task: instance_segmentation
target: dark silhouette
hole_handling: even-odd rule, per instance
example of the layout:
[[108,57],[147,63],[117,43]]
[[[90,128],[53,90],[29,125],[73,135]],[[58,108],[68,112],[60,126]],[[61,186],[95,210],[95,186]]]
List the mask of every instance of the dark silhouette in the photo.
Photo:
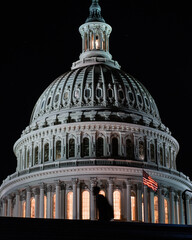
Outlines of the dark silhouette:
[[97,186],[93,188],[93,195],[96,196],[96,207],[99,213],[99,220],[105,221],[109,221],[113,219],[114,218],[113,209],[113,208],[109,203],[107,199],[107,198],[100,194],[99,195],[100,188]]

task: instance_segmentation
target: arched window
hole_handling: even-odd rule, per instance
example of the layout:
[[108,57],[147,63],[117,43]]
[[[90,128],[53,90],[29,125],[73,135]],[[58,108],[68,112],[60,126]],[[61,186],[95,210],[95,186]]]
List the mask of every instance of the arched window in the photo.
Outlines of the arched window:
[[133,152],[134,154],[133,144],[131,140],[132,139],[127,139],[126,142],[126,156],[128,160],[132,160],[133,158],[133,154],[134,156]]
[[44,146],[44,162],[50,161],[49,160],[49,145],[47,142]]
[[35,198],[31,198],[31,218],[35,218]]
[[157,223],[159,222],[158,209],[158,196],[154,196],[154,222]]
[[83,157],[89,156],[89,139],[88,138],[84,138],[83,140],[82,153]]
[[88,219],[90,219],[90,195],[89,191],[85,190],[87,191],[83,191],[82,196],[82,218],[83,220]]
[[27,159],[26,168],[29,168],[29,163],[30,153],[28,149],[27,154]]
[[132,194],[131,197],[131,219],[132,221],[136,221],[136,196]]
[[56,160],[60,159],[61,157],[61,142],[59,139],[56,143]]
[[151,162],[155,162],[155,149],[154,144],[150,144],[150,152],[151,158]]
[[67,219],[73,219],[73,192],[68,192],[67,197]]
[[118,145],[119,147],[118,140],[117,138],[113,138],[112,141],[112,157],[117,157],[118,155],[118,147],[119,149]]
[[52,215],[53,213],[53,219],[55,219],[55,214],[56,212],[55,211],[56,207],[55,209],[56,203],[56,194],[54,194],[53,197],[53,206],[52,211],[53,209]]
[[104,141],[102,137],[100,137],[97,139],[96,150],[96,156],[98,157],[102,157],[104,154]]
[[105,194],[106,195],[104,190],[100,190],[99,194],[104,196],[105,198]]
[[48,197],[44,196],[44,218],[48,217],[47,216],[47,198]]
[[140,160],[144,160],[145,158],[145,146],[143,141],[139,141],[139,158]]
[[75,157],[75,141],[72,137],[70,140],[69,138],[69,152],[68,150],[69,154],[69,158],[74,157]]
[[165,223],[168,224],[169,222],[169,212],[168,205],[168,201],[165,197],[164,199],[164,203],[165,215]]
[[34,163],[36,166],[38,163],[38,146],[36,146],[35,149]]
[[163,150],[161,146],[160,149],[160,165],[163,166]]
[[22,217],[25,218],[26,216],[26,201],[23,201],[22,204]]
[[113,203],[114,215],[114,219],[119,220],[121,219],[121,192],[119,190],[115,190],[113,193]]

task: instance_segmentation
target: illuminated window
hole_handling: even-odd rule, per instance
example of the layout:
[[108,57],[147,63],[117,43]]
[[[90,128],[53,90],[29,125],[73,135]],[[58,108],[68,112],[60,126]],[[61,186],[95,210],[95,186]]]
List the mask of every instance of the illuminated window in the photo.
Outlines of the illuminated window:
[[73,192],[68,192],[67,197],[67,219],[73,219]]
[[115,190],[113,193],[113,203],[114,215],[114,219],[118,220],[121,219],[121,194],[119,190]]
[[37,165],[38,163],[38,147],[39,146],[35,147],[35,151],[34,164]]
[[156,196],[154,196],[154,222],[157,223],[159,222],[158,209],[158,197]]
[[56,198],[56,194],[54,194],[53,197],[53,219],[55,219],[55,212]]
[[82,219],[90,219],[90,195],[89,191],[83,191],[82,196]]
[[132,221],[136,221],[136,197],[135,196],[131,196],[131,219]]
[[49,160],[49,145],[47,142],[44,146],[44,162],[50,161]]
[[75,140],[73,139],[69,139],[69,158],[74,157],[75,157]]
[[112,141],[112,157],[117,157],[118,155],[118,139],[117,138],[113,138]]
[[166,199],[164,199],[164,203],[165,215],[165,223],[168,224],[169,222],[169,218],[168,205],[168,200]]
[[31,218],[35,218],[35,198],[31,198]]
[[22,217],[25,218],[26,216],[26,201],[23,201],[22,206]]
[[104,154],[104,141],[102,137],[99,137],[97,140],[96,149],[96,153],[97,157],[102,157]]
[[61,141],[60,140],[56,142],[56,160],[60,159],[61,157]]
[[105,198],[105,192],[102,190],[100,190],[99,194],[104,196]]
[[84,138],[83,140],[83,144],[82,148],[83,154],[82,153],[83,157],[88,156],[89,156],[89,139],[88,138]]
[[47,214],[47,198],[48,197],[44,196],[44,218],[46,218]]

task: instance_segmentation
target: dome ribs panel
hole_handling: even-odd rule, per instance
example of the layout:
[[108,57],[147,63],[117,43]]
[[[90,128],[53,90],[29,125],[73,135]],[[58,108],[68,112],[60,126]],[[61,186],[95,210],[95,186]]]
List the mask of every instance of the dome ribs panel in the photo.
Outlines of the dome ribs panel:
[[[31,126],[33,130],[43,127],[50,126],[50,124],[57,124],[78,121],[91,121],[102,120],[121,121],[133,123],[137,123],[158,128],[161,124],[159,113],[154,100],[150,94],[144,86],[130,75],[121,70],[102,64],[97,64],[75,69],[59,77],[46,89],[37,102],[32,115]],[[60,122],[56,122],[58,118]]]

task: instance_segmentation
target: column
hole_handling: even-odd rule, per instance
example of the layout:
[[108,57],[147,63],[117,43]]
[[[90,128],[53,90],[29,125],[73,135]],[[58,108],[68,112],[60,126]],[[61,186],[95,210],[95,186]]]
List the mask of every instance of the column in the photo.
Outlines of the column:
[[16,212],[15,213],[16,217],[20,217],[20,195],[19,191],[16,191]]
[[151,223],[155,223],[154,210],[154,192],[151,188],[150,190],[150,194],[149,192],[150,196],[150,201],[149,199],[150,203],[149,201],[150,210],[149,212],[150,214],[150,221]]
[[182,196],[182,192],[179,192],[179,210],[180,220],[180,224],[184,224],[184,213],[183,215],[184,211],[183,202]]
[[190,210],[190,220],[189,224],[192,224],[192,199],[189,200]]
[[29,186],[26,190],[27,191],[26,200],[26,217],[29,217],[30,219],[31,215],[31,190]]
[[131,221],[131,181],[129,180],[128,179],[126,184],[127,188],[127,193],[126,191],[127,199],[127,221]]
[[76,141],[76,156],[77,158],[81,158],[81,132],[77,132],[76,135],[77,136]]
[[3,207],[2,216],[6,217],[7,215],[7,200],[5,197],[3,200]]
[[80,210],[81,208],[81,195],[80,182],[78,182],[77,185],[77,219],[80,220],[81,214]]
[[12,216],[12,197],[10,194],[8,197],[8,201],[7,212],[7,216],[10,217]]
[[189,197],[186,193],[186,212],[187,218],[186,216],[187,222],[187,224],[190,224],[190,214],[189,201]]
[[61,207],[60,210],[61,208],[60,213],[60,218],[63,219],[65,218],[65,184],[62,184],[61,187],[61,205],[60,203]]
[[37,188],[34,190],[35,200],[35,218],[39,218],[39,188]]
[[45,185],[43,184],[41,184],[40,187],[40,203],[39,212],[39,216],[40,218],[44,218],[44,189]]
[[56,196],[55,211],[56,211],[55,214],[55,218],[58,219],[60,218],[60,205],[61,193],[60,195],[61,188],[59,180],[56,184]]
[[47,218],[51,218],[52,216],[52,187],[50,184],[47,188],[47,215],[46,213],[47,217]]
[[73,178],[72,180],[73,186],[73,219],[77,219],[77,185],[78,179],[77,178]]
[[91,134],[91,143],[93,144],[90,144],[91,146],[90,145],[91,149],[91,157],[95,158],[96,156],[96,131],[92,131]]
[[109,183],[108,196],[108,200],[110,205],[113,206],[113,186],[114,182],[113,184],[113,178],[109,178]]
[[170,205],[169,203],[170,207],[170,223],[173,224],[175,223],[175,206],[174,195],[175,195],[173,190],[171,187],[169,193]]
[[144,201],[144,222],[148,223],[148,188],[145,184],[144,189],[144,197],[143,195]]
[[137,221],[141,222],[142,220],[142,188],[141,184],[137,184]]
[[96,218],[96,199],[94,195],[93,194],[93,189],[96,185],[97,183],[97,179],[95,178],[91,178],[91,188],[90,199],[91,209],[90,207],[91,211],[91,220],[95,220]]
[[159,223],[165,223],[165,219],[164,206],[164,200],[163,191],[161,186],[159,186],[158,193],[158,203],[159,219]]

